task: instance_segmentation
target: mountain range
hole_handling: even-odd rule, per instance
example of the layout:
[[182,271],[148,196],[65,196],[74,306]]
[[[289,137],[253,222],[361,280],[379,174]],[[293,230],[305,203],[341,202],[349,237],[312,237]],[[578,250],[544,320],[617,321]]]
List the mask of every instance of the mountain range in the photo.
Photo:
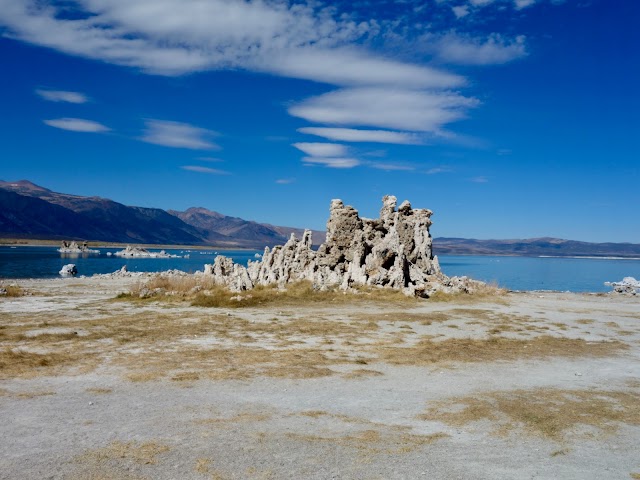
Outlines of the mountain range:
[[[89,240],[107,242],[176,245],[207,245],[222,248],[262,248],[285,243],[291,234],[301,235],[304,229],[271,225],[229,216],[200,207],[195,207],[180,211],[128,206],[105,198],[80,196],[54,192],[26,180],[14,182],[0,181],[0,237],[58,240]],[[517,255],[528,256],[599,256],[640,257],[640,244],[622,243],[593,243],[550,238],[507,240],[483,240],[456,238],[434,238],[434,250],[436,254]],[[313,231],[313,243],[318,245],[324,241],[325,232]]]
[[[107,242],[176,245],[214,245],[221,248],[262,248],[285,243],[291,233],[302,234],[303,229],[269,225],[229,216],[202,208],[191,208],[183,212],[123,205],[117,202],[99,197],[87,197],[54,192],[25,180],[14,182],[0,181],[0,237],[65,240],[91,240]],[[324,239],[324,233],[316,231],[312,233],[315,243],[320,244]]]

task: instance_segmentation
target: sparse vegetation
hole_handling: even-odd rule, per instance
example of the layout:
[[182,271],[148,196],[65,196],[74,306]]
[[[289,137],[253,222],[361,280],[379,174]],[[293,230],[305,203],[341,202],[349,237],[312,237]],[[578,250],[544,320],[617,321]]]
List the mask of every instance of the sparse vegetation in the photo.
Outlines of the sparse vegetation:
[[451,399],[432,405],[420,419],[443,422],[455,426],[461,426],[476,422],[487,420],[496,423],[495,432],[502,434],[508,434],[520,429],[527,433],[542,436],[555,441],[562,441],[570,433],[579,434],[579,427],[590,427],[604,433],[614,433],[621,424],[640,426],[640,403],[636,392],[583,390],[540,389],[485,393],[468,397]]
[[0,292],[2,292],[0,298],[5,297],[10,297],[15,298],[24,296],[26,293],[24,289],[18,285],[13,284],[9,285],[4,285],[0,284]]
[[599,357],[613,355],[627,349],[627,345],[621,342],[588,342],[584,340],[546,336],[541,336],[526,340],[498,337],[491,337],[487,339],[458,339],[454,338],[438,341],[427,338],[422,340],[415,345],[406,347],[390,347],[386,345],[379,346],[374,350],[380,360],[399,365],[420,365],[453,362],[478,362],[501,361],[536,358],[591,356]]

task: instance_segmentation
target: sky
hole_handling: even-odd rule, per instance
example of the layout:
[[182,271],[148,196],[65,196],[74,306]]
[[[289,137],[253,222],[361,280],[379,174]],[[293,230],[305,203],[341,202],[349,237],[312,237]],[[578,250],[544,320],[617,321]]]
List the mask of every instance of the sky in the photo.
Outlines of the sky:
[[386,193],[434,211],[432,236],[488,239],[551,237],[588,241],[640,242],[640,28],[640,2],[629,0],[338,0],[334,1],[152,0],[0,0],[0,180],[26,179],[58,192],[109,198],[128,205],[180,210],[196,206],[247,219],[279,225],[324,229],[330,200],[338,197],[367,217],[376,217]]

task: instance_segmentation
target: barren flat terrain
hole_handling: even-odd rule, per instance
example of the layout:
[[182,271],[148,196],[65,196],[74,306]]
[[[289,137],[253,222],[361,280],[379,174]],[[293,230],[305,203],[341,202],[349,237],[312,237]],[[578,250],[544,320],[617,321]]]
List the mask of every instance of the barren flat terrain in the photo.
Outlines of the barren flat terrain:
[[20,281],[0,302],[0,479],[404,479],[625,479],[640,478],[640,298],[618,296],[531,292],[488,296],[445,296],[432,300],[417,300],[366,292],[356,295],[298,296],[261,304],[242,299],[213,308],[204,301],[178,295],[143,299],[125,292],[140,290],[133,278],[84,278]]

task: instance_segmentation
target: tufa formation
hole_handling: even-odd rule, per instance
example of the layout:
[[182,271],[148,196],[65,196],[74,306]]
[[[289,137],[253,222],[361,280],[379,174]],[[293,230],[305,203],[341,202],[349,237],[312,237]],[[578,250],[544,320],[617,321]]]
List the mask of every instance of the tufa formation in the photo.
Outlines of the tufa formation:
[[258,285],[278,285],[283,288],[287,283],[305,280],[312,282],[315,288],[321,290],[337,286],[345,291],[355,286],[369,286],[386,287],[401,290],[407,295],[428,297],[437,291],[454,292],[470,292],[483,283],[463,277],[448,277],[441,272],[438,262],[432,251],[432,238],[429,231],[432,212],[427,209],[413,209],[407,200],[398,207],[396,196],[384,196],[379,219],[361,218],[353,207],[344,205],[341,200],[333,200],[330,207],[330,216],[327,224],[326,241],[315,252],[312,248],[311,231],[306,230],[300,240],[293,233],[284,246],[266,247],[261,260],[249,262],[247,267],[233,262],[230,258],[218,255],[213,265],[205,265],[205,275],[212,275],[216,284],[223,285],[233,291],[249,290]]

